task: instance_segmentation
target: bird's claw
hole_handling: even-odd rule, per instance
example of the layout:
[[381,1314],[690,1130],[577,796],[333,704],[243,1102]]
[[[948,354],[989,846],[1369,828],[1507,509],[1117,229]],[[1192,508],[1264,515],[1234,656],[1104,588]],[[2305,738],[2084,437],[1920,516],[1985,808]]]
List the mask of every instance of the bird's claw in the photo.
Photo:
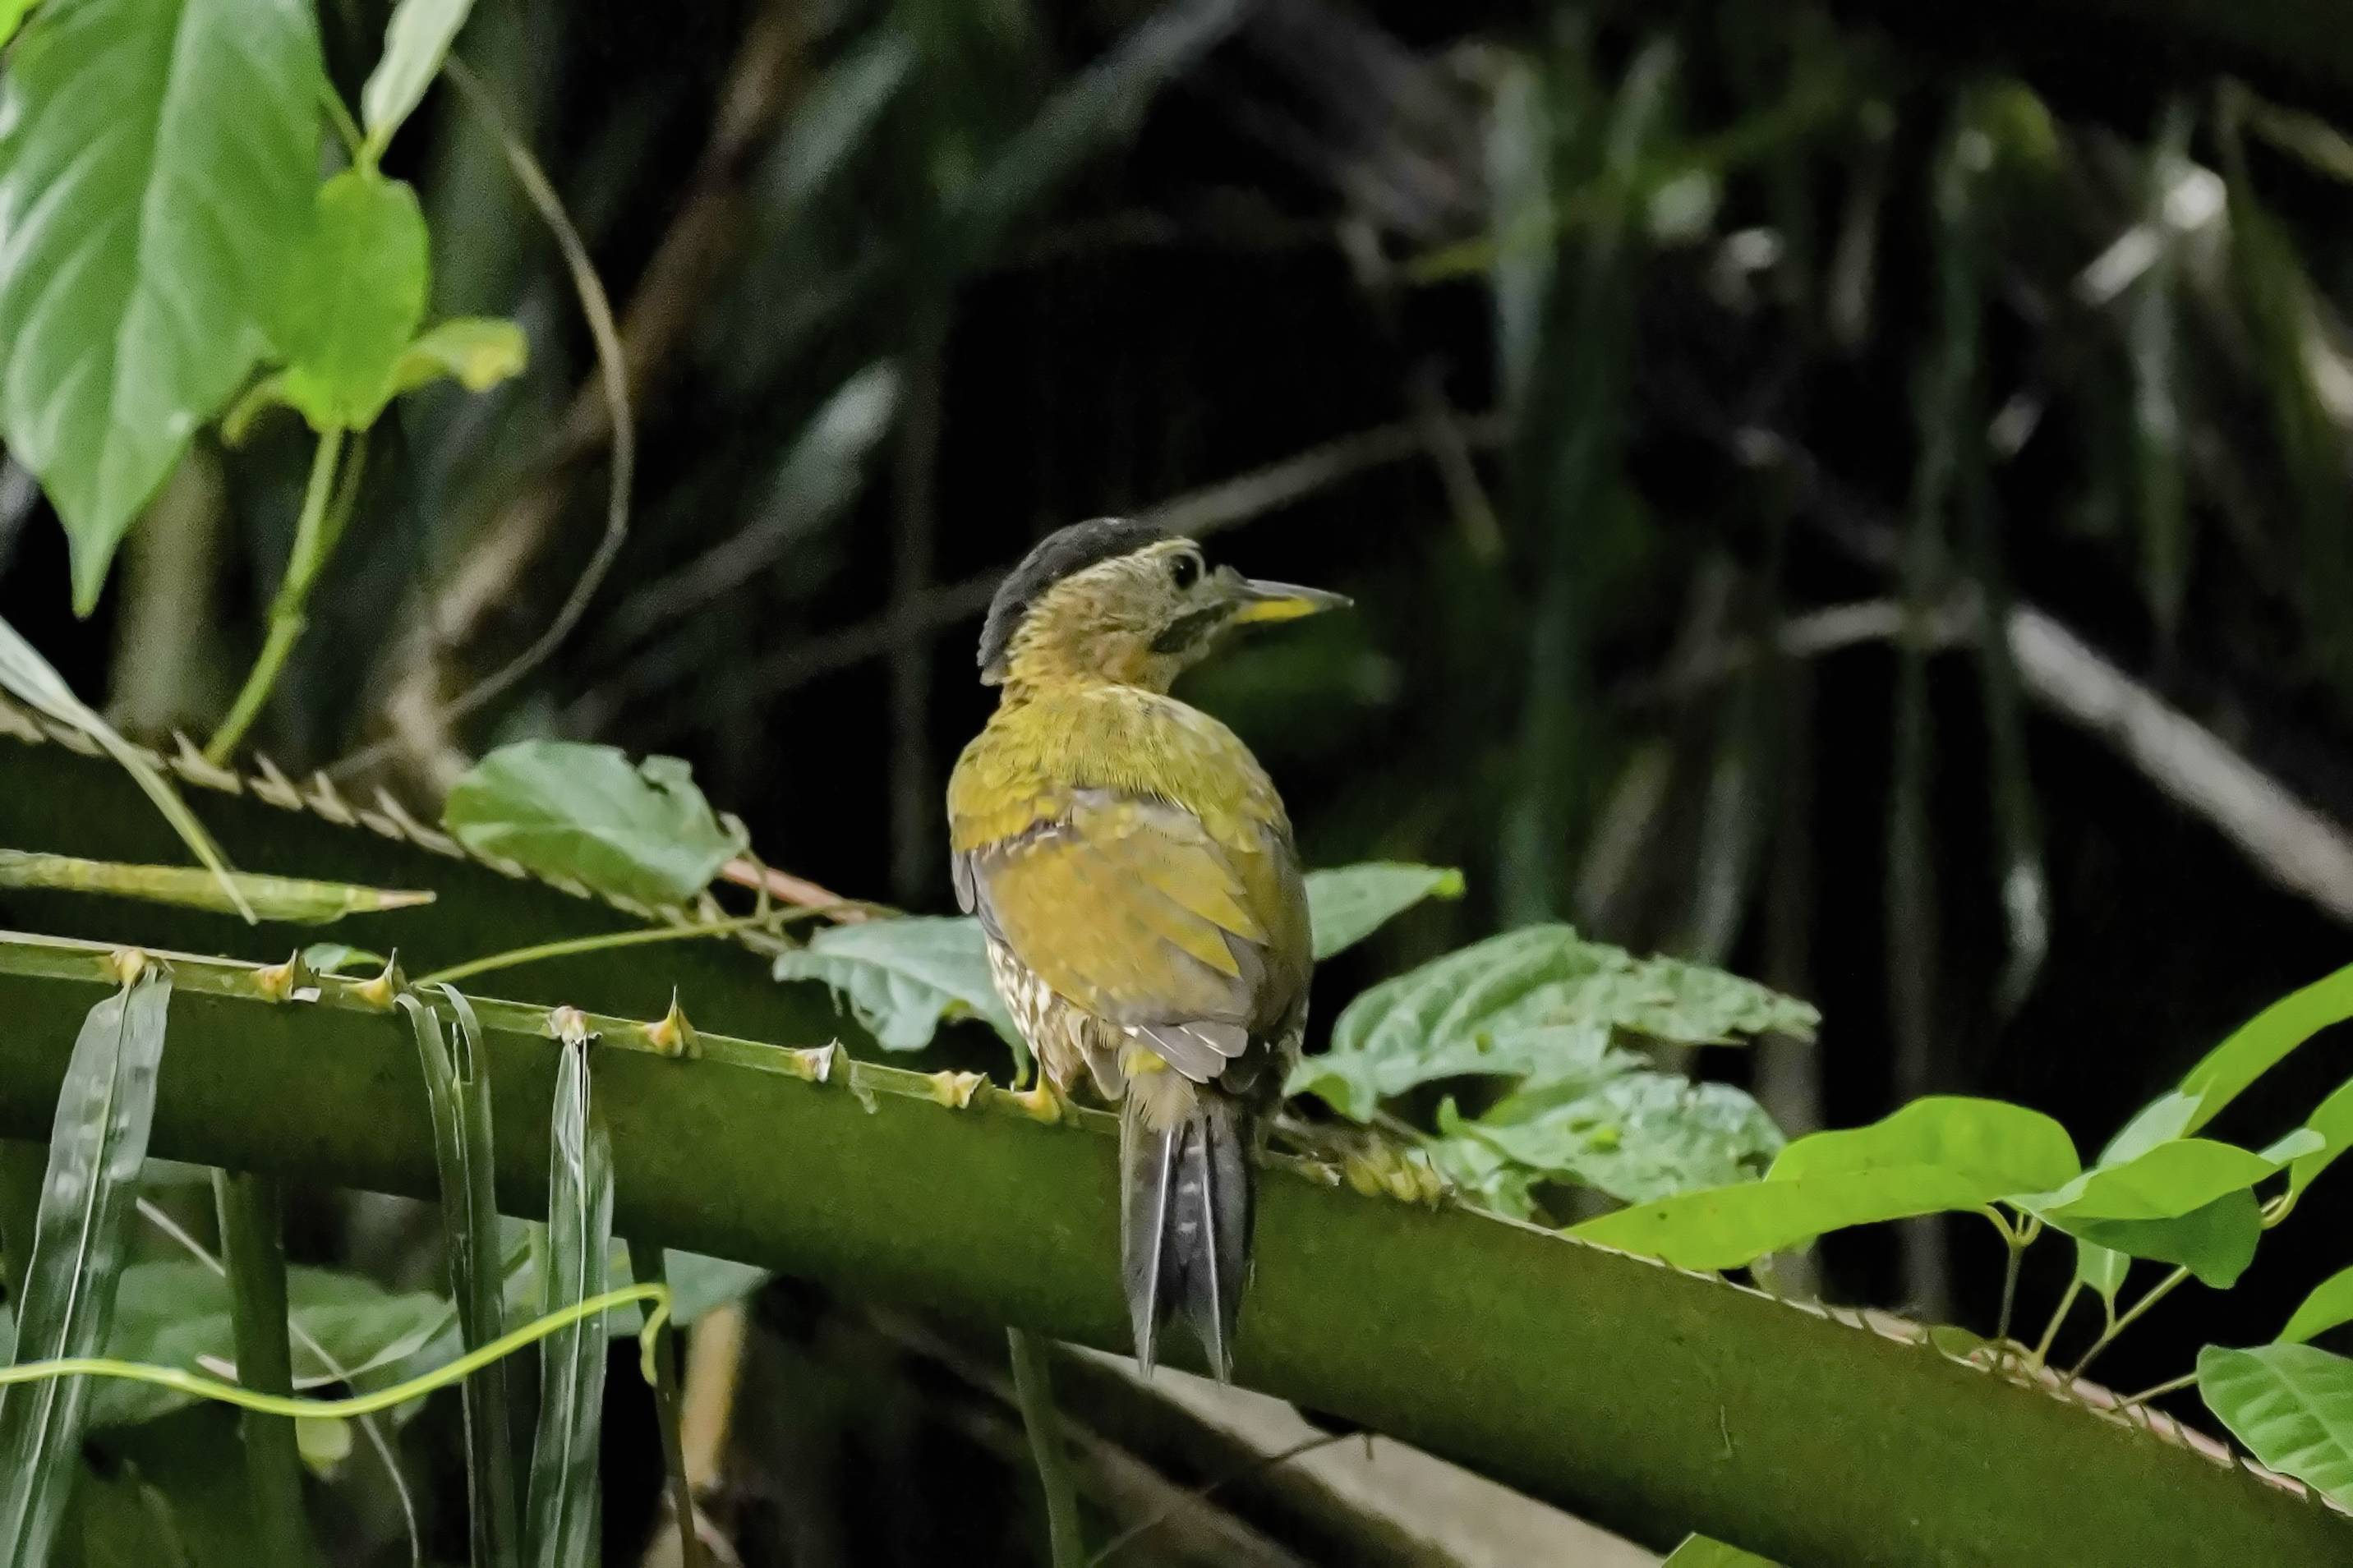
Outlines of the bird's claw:
[[1042,1123],[1055,1124],[1064,1120],[1070,1101],[1049,1079],[1041,1077],[1029,1089],[1008,1092],[1007,1099],[1023,1113]]

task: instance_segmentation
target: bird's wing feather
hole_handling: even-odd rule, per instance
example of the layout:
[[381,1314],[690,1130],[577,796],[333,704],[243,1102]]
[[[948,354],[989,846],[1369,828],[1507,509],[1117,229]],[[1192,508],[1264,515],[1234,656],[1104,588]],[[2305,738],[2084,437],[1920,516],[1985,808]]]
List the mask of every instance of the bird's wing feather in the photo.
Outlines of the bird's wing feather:
[[975,910],[1021,962],[1060,995],[1099,1016],[1127,1027],[1188,1078],[1208,1079],[1293,1005],[1305,976],[1293,952],[1303,952],[1303,904],[1288,843],[1271,830],[1250,825],[1220,837],[1198,816],[1166,801],[1085,787],[1046,797],[1028,828],[964,853],[958,880],[971,886]]

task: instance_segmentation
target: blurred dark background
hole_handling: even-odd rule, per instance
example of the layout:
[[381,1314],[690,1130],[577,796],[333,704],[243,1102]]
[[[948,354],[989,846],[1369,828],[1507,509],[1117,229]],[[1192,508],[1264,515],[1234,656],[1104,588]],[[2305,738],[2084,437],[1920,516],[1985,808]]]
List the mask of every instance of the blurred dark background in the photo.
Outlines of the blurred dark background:
[[[512,314],[530,334],[528,374],[481,397],[448,388],[402,402],[373,438],[365,494],[259,744],[290,769],[376,747],[367,770],[421,802],[499,741],[552,733],[682,755],[770,860],[852,895],[948,909],[939,802],[948,766],[989,708],[971,655],[990,578],[1051,527],[1103,512],[1160,514],[1248,572],[1343,588],[1360,608],[1236,648],[1187,688],[1253,744],[1284,789],[1311,865],[1385,857],[1463,866],[1471,897],[1419,912],[1318,978],[1320,1019],[1373,978],[1506,923],[1558,916],[1609,942],[1718,962],[1817,1001],[1821,1043],[1699,1066],[1749,1084],[1792,1135],[1935,1091],[1994,1093],[2052,1111],[2089,1151],[2239,1019],[2345,961],[2353,880],[2353,363],[2345,329],[2353,147],[2326,120],[2353,79],[2318,11],[2251,19],[2186,3],[2139,26],[2084,13],[1794,5],[1032,4],[1011,0],[574,8],[541,1],[480,8],[459,47],[564,195],[620,318],[636,427],[627,542],[575,631],[519,684],[460,719],[447,705],[549,625],[605,528],[613,437],[574,285],[482,119],[441,88],[395,153],[433,222],[436,313]],[[923,1521],[955,1519],[960,1556],[1023,1560],[1020,1456],[955,1415],[964,1385],[848,1306],[778,1284],[753,1314],[791,1409],[750,1427],[730,1521],[746,1562],[921,1562],[948,1550]],[[62,537],[18,472],[0,474],[0,610],[136,733],[207,729],[251,656],[301,491],[308,439],[290,418],[196,454],[140,530],[98,616],[69,619]],[[2340,1255],[2346,1197],[2325,1186],[2238,1290],[2169,1304],[2103,1369],[2126,1389],[2178,1372],[2201,1342],[2263,1339]],[[1836,1237],[1820,1250],[1821,1292],[1991,1326],[2000,1249],[1979,1226]],[[2345,1077],[2342,1041],[2324,1039],[2235,1108],[2224,1136],[2272,1137]],[[349,90],[380,47],[383,5],[343,0],[323,9],[330,58]],[[2025,1287],[2037,1322],[2067,1260],[2045,1247]],[[616,1487],[617,1544],[652,1494]]]

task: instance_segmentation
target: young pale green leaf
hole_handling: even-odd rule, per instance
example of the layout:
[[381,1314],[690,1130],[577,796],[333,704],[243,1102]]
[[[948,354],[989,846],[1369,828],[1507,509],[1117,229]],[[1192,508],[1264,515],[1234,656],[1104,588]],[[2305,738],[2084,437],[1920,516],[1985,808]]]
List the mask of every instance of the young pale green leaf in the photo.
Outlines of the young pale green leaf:
[[1755,1179],[1769,1164],[1785,1140],[1760,1106],[1745,1092],[1725,1084],[1691,1082],[1676,1075],[1637,1071],[1582,1092],[1566,1093],[1548,1087],[1509,1097],[1475,1121],[1461,1121],[1450,1100],[1442,1109],[1438,1131],[1447,1136],[1476,1139],[1528,1171],[1588,1185],[1627,1203],[1642,1203],[1681,1193]]
[[1749,1183],[1683,1194],[1613,1213],[1572,1227],[1567,1235],[1688,1268],[1714,1270],[1740,1267],[1838,1229],[1942,1211],[1976,1209],[2000,1194],[1963,1173],[1931,1165],[1894,1165]]
[[1989,1199],[2009,1192],[2063,1185],[2081,1169],[2071,1138],[2055,1121],[2035,1110],[2001,1101],[1965,1097],[1936,1096],[1921,1099],[1865,1127],[1812,1133],[1788,1145],[1766,1176],[1771,1182],[1907,1167],[1936,1167],[1959,1174]]
[[[289,1320],[301,1331],[291,1336],[296,1385],[307,1389],[336,1378],[336,1369],[357,1375],[417,1352],[448,1318],[448,1303],[431,1293],[395,1293],[362,1276],[337,1270],[299,1268],[289,1270]],[[119,1359],[200,1372],[235,1362],[230,1289],[226,1279],[206,1264],[189,1258],[136,1263],[124,1269],[105,1353]],[[97,1382],[88,1418],[94,1428],[142,1422],[193,1403],[192,1397],[161,1386],[119,1380]]]
[[38,0],[0,0],[0,48],[5,48],[12,39]]
[[2353,1080],[2348,1081],[2327,1097],[2306,1120],[2306,1128],[2320,1137],[2319,1146],[2296,1157],[2290,1167],[2289,1193],[2297,1197],[2353,1144]]
[[1459,869],[1407,864],[1377,862],[1312,872],[1305,879],[1314,937],[1314,956],[1319,962],[1358,942],[1386,922],[1428,899],[1458,899],[1465,886]]
[[315,430],[364,429],[373,424],[396,390],[396,371],[423,316],[428,283],[428,247],[425,221],[411,187],[366,170],[350,168],[319,187],[312,234],[294,264],[280,335],[287,365],[275,384],[275,395],[303,414]]
[[2353,1504],[2353,1362],[2306,1344],[2274,1344],[2247,1351],[2210,1345],[2201,1350],[2197,1363],[2198,1387],[2205,1405],[2263,1465],[2307,1483],[2337,1502]]
[[[531,1557],[542,1568],[564,1568],[596,1559],[598,1513],[598,1461],[608,1334],[594,1322],[575,1322],[541,1342],[541,1411],[531,1464],[527,1514]],[[542,1279],[542,1314],[575,1305],[607,1289],[607,1261],[611,1244],[613,1186],[609,1143],[603,1125],[593,1113],[587,1046],[564,1045],[560,1054],[551,1126],[547,1268]]]
[[392,369],[392,390],[395,395],[420,388],[444,377],[456,380],[466,391],[480,393],[521,373],[528,362],[528,342],[517,323],[499,318],[462,317],[441,321],[426,330],[402,350]]
[[2197,1119],[2200,1101],[2196,1095],[2175,1090],[2148,1102],[2104,1148],[2094,1164],[2102,1167],[2124,1164],[2159,1144],[2189,1135]]
[[2304,1343],[2324,1332],[2353,1321],[2353,1268],[2347,1268],[2323,1280],[2300,1303],[2278,1338],[2281,1343]]
[[2077,1237],[2075,1276],[2078,1282],[2098,1294],[2113,1313],[2116,1297],[2126,1277],[2133,1258],[2127,1254],[2094,1245]]
[[473,0],[399,0],[387,25],[384,52],[361,90],[361,120],[366,132],[364,157],[370,165],[380,160],[392,137],[422,100],[470,12]]
[[740,824],[722,824],[691,778],[691,765],[674,757],[654,756],[635,763],[613,746],[538,739],[500,748],[480,761],[452,789],[444,808],[443,825],[476,853],[515,860],[527,868],[656,904],[677,904],[691,899],[747,843]]
[[[149,1140],[171,994],[168,973],[151,961],[126,986],[91,1007],[74,1046],[58,1102],[22,1301],[16,1307],[14,1362],[95,1355],[108,1339],[127,1250],[126,1232]],[[9,1564],[36,1568],[48,1561],[77,1464],[92,1381],[69,1377],[14,1385],[0,1393],[0,1538]]]
[[2187,1215],[2232,1192],[2246,1189],[2277,1172],[2282,1163],[2238,1146],[2203,1139],[2185,1138],[2160,1143],[2119,1164],[2096,1167],[2053,1189],[2010,1195],[2008,1201],[2072,1232],[2076,1222],[2090,1220],[2166,1220]]
[[2185,1131],[2195,1131],[2278,1062],[2322,1029],[2353,1017],[2353,964],[2274,1002],[2240,1027],[2201,1059],[2182,1079],[2181,1092],[2198,1097],[2198,1112]]
[[267,349],[282,280],[309,222],[324,77],[310,0],[81,0],[45,9],[15,44],[0,88],[0,208],[12,216],[0,281],[0,441],[42,481],[70,537],[75,606],[85,616],[95,607],[117,545],[197,427],[214,415]]
[[131,775],[183,841],[219,883],[231,906],[249,922],[258,918],[235,884],[227,861],[207,831],[185,803],[149,752],[133,746],[77,697],[59,673],[4,619],[0,619],[0,687],[47,716],[88,736]]
[[301,954],[303,963],[318,974],[328,975],[358,973],[376,973],[382,972],[388,961],[384,953],[340,943],[323,942],[306,945]]
[[2263,1232],[2261,1208],[2252,1191],[2243,1188],[2228,1193],[2183,1215],[2155,1219],[2069,1219],[2059,1223],[2083,1243],[2120,1255],[2179,1265],[2211,1289],[2229,1289],[2252,1262]]
[[0,848],[0,888],[34,888],[98,894],[227,912],[249,910],[263,920],[323,924],[354,913],[381,911],[432,902],[434,892],[376,889],[347,884],[230,872],[224,878],[199,868],[126,864]]
[[[663,1272],[672,1292],[670,1320],[681,1328],[688,1327],[708,1311],[752,1294],[774,1277],[770,1269],[691,1252],[665,1248]],[[643,1324],[642,1310],[634,1304],[603,1314],[601,1321],[613,1339],[635,1337]],[[635,1282],[627,1247],[617,1242],[608,1252],[608,1289]]]
[[976,921],[965,918],[910,917],[864,921],[821,930],[802,948],[777,955],[773,974],[780,981],[819,981],[829,986],[887,1051],[917,1050],[928,1044],[943,1020],[965,1015],[980,1017],[1017,1047],[1021,1041],[993,985],[983,936]]
[[1426,1081],[1465,1075],[1552,1076],[1595,1074],[1618,1031],[1674,1044],[1731,1043],[1767,1031],[1810,1038],[1819,1020],[1814,1008],[1735,976],[1669,959],[1639,959],[1619,948],[1584,942],[1567,926],[1542,925],[1505,933],[1457,952],[1366,991],[1342,1013],[1328,1052],[1304,1059],[1292,1076],[1290,1092],[1314,1092],[1353,1120],[1368,1121],[1380,1100]]
[[1780,1568],[1773,1561],[1711,1539],[1694,1534],[1687,1537],[1663,1563],[1661,1568]]

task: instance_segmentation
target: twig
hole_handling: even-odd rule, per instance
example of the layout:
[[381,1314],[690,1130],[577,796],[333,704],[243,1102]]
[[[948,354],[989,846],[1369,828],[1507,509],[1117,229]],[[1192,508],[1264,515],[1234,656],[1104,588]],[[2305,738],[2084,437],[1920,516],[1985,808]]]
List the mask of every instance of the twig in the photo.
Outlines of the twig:
[[[1187,1493],[1187,1504],[1198,1503],[1225,1487],[1279,1467],[1293,1459],[1358,1436],[1353,1431],[1324,1433],[1254,1460],[1247,1466],[1229,1472]],[[1086,1568],[1098,1568],[1124,1548],[1167,1522],[1175,1514],[1173,1508],[1141,1521],[1116,1535],[1086,1562]]]
[[670,941],[721,936],[794,919],[812,917],[824,911],[804,908],[785,914],[759,913],[694,924],[649,928],[565,939],[494,953],[447,967],[421,977],[416,984],[447,983],[485,973],[558,957]]
[[[680,1388],[676,1362],[677,1330],[666,1321],[646,1347],[646,1359],[653,1370],[653,1390],[668,1482],[668,1501],[678,1534],[681,1568],[703,1568],[704,1559],[681,1436]],[[632,1276],[669,1287],[663,1251],[659,1246],[634,1241],[628,1243]]]
[[[499,140],[519,184],[557,240],[595,343],[611,435],[611,458],[604,531],[594,552],[553,620],[524,650],[438,710],[430,708],[431,660],[410,679],[428,686],[426,703],[390,703],[395,711],[433,711],[437,726],[462,718],[513,686],[560,645],[584,613],[628,536],[629,503],[636,459],[635,432],[623,352],[607,297],[583,241],[547,176],[527,145],[515,135],[486,86],[454,53],[443,67],[450,79]],[[478,551],[467,570],[495,574],[507,584],[538,541],[510,542],[502,531],[490,542],[496,551]],[[429,757],[439,746],[419,746],[420,736],[396,736],[364,748],[328,770],[332,777],[347,777],[378,764],[396,748],[412,747]],[[519,556],[509,554],[518,542],[523,546]]]
[[1082,1568],[1086,1563],[1076,1491],[1059,1412],[1054,1405],[1046,1344],[1038,1336],[1021,1329],[1007,1330],[1015,1389],[1043,1492],[1052,1568]]
[[2045,1364],[2051,1349],[2065,1320],[2084,1288],[2081,1277],[2071,1279],[2032,1352],[2032,1363],[2037,1366]]
[[2118,1414],[2130,1410],[2149,1401],[2194,1385],[2199,1375],[2193,1371],[2153,1386],[2121,1401],[2116,1407]]
[[228,761],[268,700],[276,681],[307,623],[303,606],[341,530],[330,524],[329,505],[345,432],[338,426],[319,435],[286,573],[271,605],[264,644],[229,711],[206,747],[206,759],[217,766]]
[[2094,1360],[2128,1327],[2190,1277],[2190,1271],[2184,1266],[2177,1268],[2155,1285],[2128,1309],[2116,1316],[2067,1373],[2065,1382],[2070,1388],[2080,1378]]
[[[723,723],[743,708],[771,700],[816,679],[887,653],[906,628],[934,631],[983,613],[1006,570],[1002,567],[955,583],[925,589],[904,605],[835,633],[807,640],[752,665],[711,691],[700,707],[680,704],[652,718],[648,739],[653,742],[701,724]],[[1422,422],[1411,420],[1376,427],[1323,444],[1282,460],[1164,501],[1140,514],[1176,532],[1201,539],[1248,522],[1366,472],[1423,456],[1427,447]],[[1457,421],[1463,442],[1473,449],[1491,448],[1502,440],[1505,425],[1494,415]]]

